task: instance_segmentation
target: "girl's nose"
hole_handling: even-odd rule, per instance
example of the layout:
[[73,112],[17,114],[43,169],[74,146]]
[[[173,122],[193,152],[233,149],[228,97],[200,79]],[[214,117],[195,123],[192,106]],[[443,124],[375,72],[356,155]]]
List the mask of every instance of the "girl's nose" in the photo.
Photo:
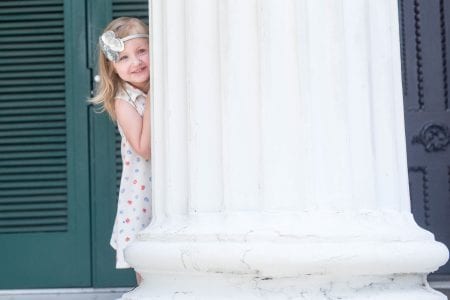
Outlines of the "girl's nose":
[[142,61],[141,60],[138,56],[134,56],[132,59],[132,65],[136,65],[136,66],[141,64]]

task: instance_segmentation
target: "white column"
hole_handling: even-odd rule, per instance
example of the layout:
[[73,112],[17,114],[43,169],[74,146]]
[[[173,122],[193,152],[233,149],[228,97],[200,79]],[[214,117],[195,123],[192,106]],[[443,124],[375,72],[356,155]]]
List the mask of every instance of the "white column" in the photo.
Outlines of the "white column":
[[126,259],[145,278],[141,286],[126,295],[122,299],[314,299],[442,300],[447,298],[428,287],[426,276],[448,260],[448,248],[434,240],[434,236],[416,225],[410,212],[406,160],[406,152],[400,76],[399,39],[396,0],[153,0],[152,7],[153,184],[154,218],[151,224],[126,251]]

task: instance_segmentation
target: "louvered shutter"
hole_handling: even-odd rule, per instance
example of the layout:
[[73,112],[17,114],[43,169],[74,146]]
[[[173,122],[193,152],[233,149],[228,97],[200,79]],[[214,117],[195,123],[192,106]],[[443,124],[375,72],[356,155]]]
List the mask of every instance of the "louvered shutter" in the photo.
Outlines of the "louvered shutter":
[[113,18],[116,18],[124,16],[134,17],[139,18],[148,24],[148,1],[138,0],[131,1],[121,0],[113,0],[113,15],[112,13]]
[[0,233],[48,231],[65,231],[67,227],[66,126],[64,49],[64,19],[63,0],[51,1],[0,1],[0,170]]
[[86,58],[86,12],[85,1],[51,0],[1,0],[0,5],[0,244],[0,255],[2,262],[0,269],[0,289],[86,287],[91,284],[91,238],[90,217],[87,104],[85,100],[89,94],[89,82]]

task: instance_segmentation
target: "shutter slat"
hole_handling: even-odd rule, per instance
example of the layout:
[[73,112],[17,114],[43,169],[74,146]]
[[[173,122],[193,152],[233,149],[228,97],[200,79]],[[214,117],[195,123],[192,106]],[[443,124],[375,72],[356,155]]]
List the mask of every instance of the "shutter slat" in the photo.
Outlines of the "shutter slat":
[[[33,33],[35,29],[42,30],[48,29],[49,30],[63,30],[63,19],[59,20],[41,20],[37,21],[17,22],[12,21],[6,22],[0,22],[0,35],[7,35],[11,34],[7,31],[9,30],[22,29],[26,29],[29,35]],[[31,27],[34,30],[30,30]],[[5,31],[4,29],[9,29]]]
[[67,226],[66,224],[63,224],[59,225],[43,225],[27,226],[21,227],[23,226],[5,227],[0,227],[0,233],[4,234],[11,233],[16,233],[37,232],[50,232],[67,231]]
[[5,72],[9,72],[13,71],[17,72],[30,71],[39,71],[43,70],[50,71],[64,70],[64,66],[60,64],[54,63],[50,63],[52,64],[35,64],[15,65],[6,65],[2,67],[2,71]]
[[[15,109],[4,109],[0,111],[0,116],[8,116],[17,115],[15,116],[22,115],[29,115],[34,113],[43,114],[64,114],[65,112],[65,107],[49,107],[47,108],[34,108],[32,109],[24,108],[13,110]],[[1,93],[2,89],[0,89]]]
[[0,154],[0,161],[3,160],[28,159],[32,159],[31,158],[35,159],[40,158],[61,158],[66,156],[66,154],[65,150],[61,150],[63,151],[57,151],[35,152],[20,152],[14,153]]
[[[22,151],[19,147],[25,146],[28,142],[30,145],[37,144],[43,144],[43,143],[51,145],[60,144],[65,144],[66,139],[65,131],[59,135],[54,135],[50,137],[43,135],[35,134],[37,135],[26,135],[22,136],[16,135],[13,137],[3,137],[0,135],[1,138],[0,145],[5,146],[16,144],[18,148],[16,153],[21,153]],[[6,157],[6,153],[1,151],[0,153],[3,153],[2,156]],[[19,154],[11,153],[11,155],[17,155]],[[50,150],[47,152],[51,153],[54,152]]]
[[62,121],[66,120],[64,115],[34,115],[32,116],[21,116],[5,117],[1,117],[1,119],[0,119],[2,123],[9,123],[7,122],[13,123],[17,123],[19,124],[25,122],[47,121]]
[[20,189],[20,190],[25,188],[28,189],[39,188],[37,189],[46,188],[64,188],[67,183],[65,179],[63,180],[45,181],[39,180],[39,178],[37,175],[38,179],[37,180],[31,181],[26,181],[3,183],[1,187],[0,188],[0,192],[9,189]]
[[16,49],[12,50],[8,50],[0,52],[0,58],[8,58],[10,59],[15,57],[20,58],[38,57],[45,56],[58,56],[63,57],[64,55],[64,49],[51,49],[31,50],[27,49],[19,50]]
[[[20,108],[31,108],[31,107],[35,108],[56,107],[61,107],[65,106],[65,104],[64,100],[59,99],[49,100],[35,100],[33,99],[32,101],[28,100],[24,100],[19,102],[17,101],[5,101],[7,100],[0,101],[0,107],[1,109],[5,109],[13,107]],[[55,126],[55,123],[50,124]],[[19,127],[14,127],[17,128]]]
[[0,73],[0,79],[33,79],[42,78],[44,77],[58,79],[64,76],[64,70],[55,70],[51,71],[45,70],[47,71],[33,71],[21,72],[9,75],[8,77],[6,73]]
[[[0,186],[4,183],[19,181],[35,181],[36,179],[36,174],[32,173],[34,174],[17,174],[6,176],[3,177],[0,182]],[[66,178],[66,173],[53,173],[55,172],[47,174],[43,173],[39,173],[39,180],[61,180]]]
[[14,197],[21,196],[19,197],[28,196],[42,196],[61,195],[65,195],[67,192],[66,188],[54,188],[50,190],[44,189],[38,189],[16,190],[10,190],[8,191],[0,190],[0,197],[4,197],[6,198],[9,196],[16,196]]
[[37,158],[39,159],[35,159],[25,160],[26,159],[15,161],[6,161],[0,160],[0,165],[1,167],[14,166],[25,166],[23,165],[29,166],[50,165],[65,165],[67,160],[59,158],[45,159]]
[[3,15],[1,16],[2,22],[6,22],[11,21],[15,22],[20,21],[26,21],[24,22],[31,20],[35,21],[36,20],[63,20],[63,16],[64,17],[62,13],[49,13],[45,14],[41,13],[42,14],[31,14],[23,15],[19,14],[9,15]]
[[30,31],[28,26],[25,28],[19,28],[15,29],[13,24],[9,23],[10,26],[8,31],[0,31],[0,38],[10,36],[22,36],[24,37],[30,35],[37,36],[35,35],[48,34],[59,34],[63,35],[63,30],[60,26],[53,28],[43,28],[42,24],[35,24],[39,26],[32,31]]
[[49,42],[41,43],[38,41],[34,42],[36,43],[26,43],[6,44],[0,44],[0,50],[4,51],[5,50],[23,50],[42,49],[63,49],[64,45],[63,46],[63,41],[55,42]]
[[10,205],[28,205],[32,204],[37,205],[53,203],[62,203],[66,204],[66,196],[63,194],[56,194],[54,195],[20,195],[20,197],[14,196],[5,196],[0,199],[0,207],[7,207]]
[[38,6],[16,7],[4,7],[0,10],[0,14],[3,18],[5,14],[6,15],[19,15],[24,14],[28,17],[30,17],[35,14],[48,13],[54,12],[59,13],[61,12],[62,7],[56,6],[55,5],[43,6]]
[[[19,124],[3,123],[5,124],[0,123],[0,131],[9,130],[35,129],[54,128],[60,129],[58,128],[65,128],[65,122],[61,121],[59,122],[52,122],[30,123],[25,123]],[[40,107],[37,105],[41,103],[35,103],[37,104],[32,103],[34,104],[29,104],[28,107],[34,107],[32,106]],[[2,102],[0,102],[0,109],[7,107],[2,105]],[[48,106],[44,104],[43,104],[42,106]],[[2,150],[1,148],[0,151]]]
[[[64,57],[62,56],[45,56],[41,57],[36,57],[28,58],[30,57],[11,58],[7,60],[4,60],[0,61],[0,66],[4,67],[5,66],[13,65],[17,66],[21,64],[29,65],[30,64],[59,64],[64,63]],[[58,68],[61,69],[63,68]]]
[[[29,124],[35,124],[35,121],[53,121],[58,123],[62,121],[65,121],[65,116],[62,114],[55,114],[51,115],[41,115],[39,120],[37,116],[32,116],[20,115],[9,117],[10,118],[9,122],[7,117],[1,117],[2,121],[0,124],[10,124],[8,125],[20,124],[21,127],[26,125]],[[1,153],[1,148],[0,151]]]
[[61,136],[65,135],[66,131],[65,128],[60,129],[54,128],[50,129],[45,129],[27,130],[5,131],[0,131],[0,138],[9,137],[26,137],[43,136],[47,136],[52,135]]
[[[57,93],[53,92],[48,92],[46,93],[42,93],[14,94],[10,94],[6,95],[0,94],[0,101],[11,101],[16,100],[21,101],[28,100],[49,99],[65,99],[65,94],[60,92]],[[2,121],[0,118],[0,122]]]
[[8,94],[13,94],[14,89],[16,89],[16,95],[20,96],[23,95],[36,93],[36,94],[48,92],[63,92],[65,88],[61,85],[51,86],[53,85],[48,85],[46,91],[46,86],[41,86],[37,85],[35,86],[20,86],[20,92],[17,92],[18,87],[12,86],[14,87],[7,87],[1,86],[0,89],[0,93],[2,93],[6,98]]
[[67,211],[65,210],[55,210],[51,209],[53,210],[46,210],[42,211],[38,210],[22,211],[9,212],[11,211],[4,212],[6,211],[0,211],[0,222],[4,220],[22,218],[41,218],[46,217],[44,218],[48,219],[48,217],[67,217]]
[[64,41],[64,37],[63,34],[53,34],[41,35],[35,34],[37,35],[33,35],[7,36],[4,35],[0,38],[2,38],[2,42],[9,43],[20,43],[18,44],[27,43],[34,43],[35,41],[44,42]]
[[0,8],[15,7],[25,7],[36,6],[40,7],[45,6],[54,6],[59,4],[57,3],[61,1],[49,0],[22,0],[20,1],[0,1]]
[[8,226],[8,227],[20,225],[39,225],[46,224],[44,225],[66,224],[67,220],[67,218],[55,217],[53,218],[36,218],[30,219],[24,218],[26,219],[10,220],[0,220],[0,226]]
[[65,203],[40,203],[36,204],[33,203],[29,204],[14,204],[4,205],[0,206],[0,212],[5,212],[9,211],[11,212],[28,210],[32,211],[39,210],[50,210],[63,209],[67,209],[67,204]]
[[4,168],[0,169],[0,175],[5,175],[9,176],[11,174],[34,174],[49,173],[54,172],[58,173],[66,171],[65,166],[61,165],[48,165],[46,166],[38,166],[40,167],[32,166],[17,166],[13,168]]

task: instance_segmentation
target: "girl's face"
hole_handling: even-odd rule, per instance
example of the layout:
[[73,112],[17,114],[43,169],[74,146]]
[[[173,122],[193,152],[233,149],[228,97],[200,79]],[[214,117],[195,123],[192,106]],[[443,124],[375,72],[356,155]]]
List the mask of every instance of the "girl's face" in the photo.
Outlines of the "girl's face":
[[135,38],[125,42],[124,46],[124,50],[120,52],[120,56],[117,62],[113,62],[114,69],[120,78],[147,93],[150,74],[149,65],[149,59],[148,38]]

